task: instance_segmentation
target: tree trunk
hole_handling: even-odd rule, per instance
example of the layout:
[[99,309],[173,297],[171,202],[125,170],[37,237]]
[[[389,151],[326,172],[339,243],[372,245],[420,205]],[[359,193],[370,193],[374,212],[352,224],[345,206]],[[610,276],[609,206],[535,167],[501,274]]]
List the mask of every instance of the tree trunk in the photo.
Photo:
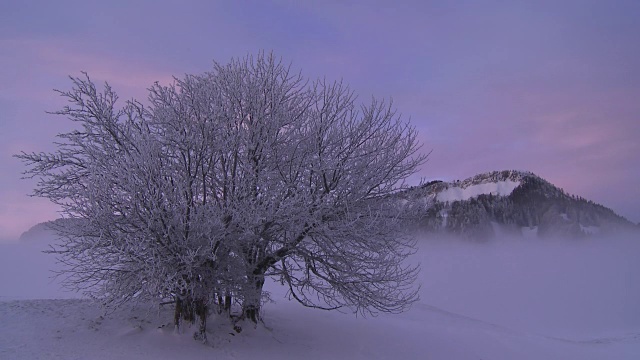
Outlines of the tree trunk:
[[175,327],[179,330],[180,326],[180,320],[182,317],[182,301],[180,298],[176,297],[175,301],[174,316],[174,323]]
[[217,310],[218,314],[222,314],[224,306],[224,301],[222,296],[220,295],[218,295],[217,298]]
[[263,287],[265,280],[263,275],[253,275],[250,279],[254,286],[252,287],[250,286],[245,293],[243,304],[243,318],[250,320],[256,324],[260,319],[260,315],[262,292]]
[[230,316],[232,298],[230,294],[228,293],[224,295],[225,296],[219,295],[217,297],[217,310],[218,314],[226,313],[227,316]]
[[195,313],[200,320],[200,324],[198,332],[194,334],[194,339],[207,343],[206,330],[207,315],[208,309],[206,304],[203,300],[199,300],[194,303]]
[[232,298],[230,294],[226,294],[224,298],[224,311],[228,314],[226,315],[230,315],[231,308],[231,304]]
[[189,297],[184,298],[176,297],[174,315],[174,324],[178,330],[180,329],[181,321],[182,320],[188,321],[193,324],[197,318],[200,320],[198,332],[194,334],[194,338],[206,342],[206,324],[208,312],[207,302],[203,299],[193,299]]

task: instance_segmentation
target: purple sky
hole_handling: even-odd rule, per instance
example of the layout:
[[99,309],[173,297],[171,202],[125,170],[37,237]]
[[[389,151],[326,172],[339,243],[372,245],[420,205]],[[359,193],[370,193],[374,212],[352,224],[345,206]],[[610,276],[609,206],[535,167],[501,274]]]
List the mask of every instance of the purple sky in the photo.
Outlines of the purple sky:
[[70,129],[70,121],[44,113],[65,105],[52,89],[70,89],[67,75],[77,75],[84,70],[97,82],[108,81],[123,98],[146,98],[146,88],[155,81],[167,84],[173,76],[208,71],[212,59],[222,62],[262,50],[272,51],[311,78],[325,76],[331,80],[343,79],[366,101],[370,96],[393,97],[396,107],[418,127],[426,150],[434,150],[418,176],[428,179],[462,179],[488,170],[519,169],[532,171],[570,192],[599,202],[637,223],[640,219],[640,1],[407,1],[400,2],[300,1],[185,1],[173,6],[159,5],[159,1],[6,1],[0,2],[0,240],[13,239],[38,222],[57,218],[56,209],[45,200],[26,197],[36,182],[19,180],[23,165],[10,156],[20,151],[51,151],[55,134]]

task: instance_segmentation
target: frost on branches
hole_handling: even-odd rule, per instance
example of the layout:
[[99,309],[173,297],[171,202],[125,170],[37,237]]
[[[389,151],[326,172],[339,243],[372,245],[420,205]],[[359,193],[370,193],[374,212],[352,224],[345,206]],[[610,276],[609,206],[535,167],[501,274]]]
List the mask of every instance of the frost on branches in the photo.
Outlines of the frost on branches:
[[148,106],[132,100],[116,108],[117,95],[107,84],[100,92],[87,76],[72,79],[73,89],[59,92],[70,104],[57,113],[77,122],[77,130],[60,135],[55,153],[23,153],[16,156],[28,164],[26,175],[40,179],[33,193],[61,206],[68,220],[56,228],[63,240],[54,251],[67,266],[65,283],[107,303],[116,304],[135,298],[172,299],[177,304],[175,321],[200,319],[200,333],[203,337],[209,310],[232,315],[232,308],[241,309],[240,317],[258,322],[265,278],[274,277],[289,288],[290,296],[306,306],[330,309],[345,307],[361,314],[403,311],[418,297],[412,283],[418,270],[402,262],[413,250],[411,238],[404,232],[403,220],[411,210],[390,197],[424,160],[418,149],[415,129],[397,115],[389,102],[374,100],[365,105],[356,105],[354,93],[344,84],[306,80],[270,55],[233,60],[227,65],[215,63],[211,72],[175,79],[172,85],[150,87]]

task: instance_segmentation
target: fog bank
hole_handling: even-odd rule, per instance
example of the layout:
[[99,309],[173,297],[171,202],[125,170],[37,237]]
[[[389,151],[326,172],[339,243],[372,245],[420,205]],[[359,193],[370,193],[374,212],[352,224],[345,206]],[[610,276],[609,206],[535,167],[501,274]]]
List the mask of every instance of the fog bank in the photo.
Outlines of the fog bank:
[[423,236],[419,241],[418,252],[413,258],[421,262],[421,302],[448,311],[517,330],[524,330],[555,337],[575,339],[600,338],[640,330],[640,260],[640,240],[635,236],[619,236],[607,239],[567,240],[553,240],[505,238],[483,243]]

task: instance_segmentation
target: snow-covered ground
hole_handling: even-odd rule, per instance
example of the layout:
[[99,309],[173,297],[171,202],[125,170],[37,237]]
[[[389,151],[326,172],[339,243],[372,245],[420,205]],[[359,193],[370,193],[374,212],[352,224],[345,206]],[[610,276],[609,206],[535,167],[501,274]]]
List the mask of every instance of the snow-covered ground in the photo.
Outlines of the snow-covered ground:
[[578,242],[553,242],[534,240],[504,240],[481,244],[472,244],[449,240],[423,239],[413,260],[423,264],[420,277],[421,299],[411,310],[400,315],[383,315],[373,318],[357,318],[350,314],[309,309],[284,299],[285,290],[273,282],[268,285],[274,301],[265,305],[264,323],[255,328],[246,324],[239,335],[213,316],[210,320],[208,345],[194,341],[186,331],[179,335],[171,326],[172,309],[149,305],[126,306],[108,315],[88,300],[74,299],[78,295],[62,292],[58,283],[48,280],[47,269],[57,266],[48,255],[38,253],[45,245],[38,241],[0,246],[0,359],[262,359],[504,359],[640,359],[640,281],[640,239],[618,239]]

